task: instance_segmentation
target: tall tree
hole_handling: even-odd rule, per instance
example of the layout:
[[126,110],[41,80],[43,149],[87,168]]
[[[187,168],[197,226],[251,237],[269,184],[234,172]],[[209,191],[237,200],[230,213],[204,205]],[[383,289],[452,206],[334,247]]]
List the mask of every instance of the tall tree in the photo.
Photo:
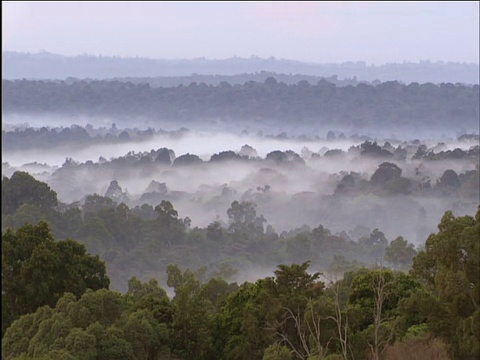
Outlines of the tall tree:
[[[427,315],[431,320],[430,327],[434,334],[442,336],[453,346],[455,357],[466,359],[474,359],[480,357],[480,333],[478,323],[480,316],[480,208],[474,217],[468,215],[455,217],[451,211],[447,211],[442,218],[438,233],[430,235],[425,244],[425,250],[420,252],[415,258],[412,268],[412,274],[425,283],[434,295],[434,299],[439,302],[439,306],[445,310],[441,312],[431,312]],[[443,317],[443,321],[434,321],[440,317]]]
[[33,312],[39,307],[45,305],[54,306],[58,299],[66,292],[70,292],[79,297],[89,288],[95,290],[108,287],[110,282],[106,274],[105,263],[100,260],[98,256],[94,257],[87,253],[85,246],[72,240],[68,240],[56,242],[53,237],[48,224],[41,221],[38,225],[27,224],[15,232],[9,228],[2,236],[2,301],[2,311],[10,314],[6,319],[2,317],[2,334],[10,323],[4,321],[14,319],[20,315]]
[[211,359],[213,348],[211,341],[211,327],[213,304],[207,299],[207,294],[203,291],[200,283],[191,271],[187,270],[182,274],[178,266],[170,265],[167,270],[168,277],[167,284],[175,289],[175,296],[172,302],[174,308],[174,312],[172,325],[173,333],[171,347],[173,353],[179,355],[185,359]]
[[390,242],[389,246],[385,250],[385,260],[394,265],[398,269],[406,270],[412,265],[413,259],[416,254],[413,244],[409,244],[407,240],[400,236]]
[[45,211],[53,209],[58,203],[57,194],[45,183],[38,181],[27,172],[17,171],[9,178],[4,177],[2,181],[2,196],[1,209],[2,215],[13,214],[23,204],[35,205]]
[[263,234],[264,230],[263,225],[266,221],[263,215],[257,216],[256,208],[256,204],[248,201],[239,203],[238,201],[233,201],[230,208],[226,211],[230,222],[228,230],[240,239],[254,239],[258,234]]

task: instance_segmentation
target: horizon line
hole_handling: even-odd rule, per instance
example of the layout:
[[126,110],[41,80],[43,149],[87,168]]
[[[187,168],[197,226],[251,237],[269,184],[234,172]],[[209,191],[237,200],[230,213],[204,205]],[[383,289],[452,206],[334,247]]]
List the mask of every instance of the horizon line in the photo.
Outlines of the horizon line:
[[165,58],[142,56],[131,56],[109,55],[85,53],[74,55],[67,55],[51,52],[43,49],[36,52],[10,50],[2,49],[2,57],[7,53],[12,53],[24,55],[40,55],[44,54],[53,55],[58,57],[69,58],[94,57],[99,58],[110,58],[128,60],[139,60],[162,61],[197,61],[201,60],[206,61],[223,61],[235,59],[246,60],[281,61],[299,63],[310,65],[339,65],[352,64],[371,67],[378,67],[395,64],[439,64],[441,65],[450,64],[473,65],[480,66],[480,63],[463,61],[457,61],[435,60],[427,59],[415,61],[407,60],[392,62],[386,62],[379,64],[368,63],[364,60],[346,60],[342,62],[326,62],[324,63],[311,61],[280,58],[273,56],[266,57],[264,58],[253,54],[248,57],[244,57],[235,55],[225,58],[208,58],[204,56],[203,57],[181,58]]

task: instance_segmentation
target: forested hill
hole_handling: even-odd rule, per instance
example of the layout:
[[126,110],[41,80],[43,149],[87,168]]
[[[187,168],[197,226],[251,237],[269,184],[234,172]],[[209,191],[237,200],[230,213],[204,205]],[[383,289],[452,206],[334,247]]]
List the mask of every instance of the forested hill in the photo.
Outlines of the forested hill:
[[368,65],[364,62],[347,62],[340,64],[320,64],[273,58],[264,59],[257,57],[243,58],[235,57],[221,60],[207,59],[174,60],[139,58],[127,58],[86,55],[72,57],[68,57],[45,52],[35,54],[12,52],[3,52],[3,79],[65,79],[69,77],[103,79],[121,77],[128,77],[189,76],[193,74],[210,75],[233,75],[254,73],[264,71],[285,74],[299,74],[312,76],[329,77],[337,75],[339,79],[356,78],[363,81],[390,81],[397,80],[405,83],[418,82],[422,83],[431,82],[437,84],[445,82],[472,84],[479,84],[479,64],[431,62],[425,61],[418,63],[390,63],[378,66]]
[[57,81],[3,80],[3,114],[68,115],[131,117],[146,117],[160,121],[181,121],[185,125],[202,124],[204,120],[237,123],[251,121],[262,122],[288,126],[334,126],[359,131],[375,128],[389,129],[406,127],[412,130],[438,130],[473,131],[478,130],[479,108],[479,85],[469,86],[449,84],[436,85],[429,83],[404,85],[396,81],[382,83],[375,86],[364,84],[340,87],[323,80],[312,86],[306,81],[288,85],[269,76],[264,82],[250,82],[234,85],[224,82],[217,86],[194,83],[166,88],[153,88],[148,84],[137,84],[114,81],[79,81],[73,82]]

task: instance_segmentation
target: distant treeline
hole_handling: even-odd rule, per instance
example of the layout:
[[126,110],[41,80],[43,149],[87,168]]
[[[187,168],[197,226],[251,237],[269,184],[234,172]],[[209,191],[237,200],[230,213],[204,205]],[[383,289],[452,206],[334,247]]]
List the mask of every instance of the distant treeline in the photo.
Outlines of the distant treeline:
[[479,84],[479,64],[453,63],[422,61],[418,63],[389,63],[377,66],[369,65],[362,61],[333,64],[321,64],[279,59],[272,57],[264,59],[258,57],[242,58],[236,57],[219,60],[202,58],[178,60],[110,57],[87,55],[68,57],[46,52],[41,52],[36,54],[12,52],[3,52],[3,66],[2,79],[65,79],[69,77],[103,79],[122,77],[166,77],[189,76],[193,74],[226,76],[242,74],[250,74],[264,71],[282,74],[299,74],[306,76],[330,77],[336,75],[340,79],[351,79],[356,78],[362,81],[388,81],[397,80],[405,83],[418,82],[422,83],[431,82],[437,84],[447,82],[469,84]]
[[[26,149],[50,149],[60,146],[85,146],[97,144],[115,144],[137,142],[151,139],[155,136],[167,136],[173,139],[178,139],[192,132],[184,127],[176,131],[156,130],[150,128],[146,130],[117,128],[115,124],[110,128],[95,128],[90,124],[84,127],[75,124],[69,127],[45,127],[37,128],[29,127],[23,128],[19,126],[7,131],[2,130],[2,145],[3,151],[16,151]],[[338,149],[329,149],[323,156],[344,156],[350,153],[377,158],[393,159],[403,161],[409,158],[431,160],[465,159],[469,158],[475,160],[479,155],[479,134],[464,134],[457,137],[457,141],[472,145],[468,151],[458,148],[448,151],[444,143],[438,143],[434,148],[429,148],[418,140],[414,140],[412,143],[395,141],[396,148],[387,140],[382,146],[367,136],[354,134],[348,138],[354,141],[364,141],[359,146],[351,146],[348,152]],[[229,150],[212,155],[210,162],[229,160],[257,161],[262,159],[256,153],[256,150],[245,144],[239,154]],[[265,160],[289,161],[293,160],[301,162],[321,157],[319,153],[311,153],[307,156],[302,156],[290,150],[283,154],[277,149],[267,154]],[[172,149],[162,149],[172,154],[166,157],[159,156],[155,151],[140,153],[131,152],[127,156],[132,155],[137,158],[145,156],[150,158],[141,160],[142,163],[162,163],[168,165],[175,164],[176,157]],[[277,135],[267,135],[263,138],[280,140],[297,139],[304,141],[312,141],[319,140],[319,136],[311,137],[304,135],[297,137],[289,137],[285,132]],[[342,140],[347,140],[346,136],[342,133],[337,137],[332,130],[327,133],[327,141]],[[195,158],[194,162],[204,162],[195,154],[190,154]]]
[[[189,76],[161,77],[118,77],[111,79],[123,82],[130,82],[136,84],[143,84],[147,83],[152,87],[175,87],[182,84],[186,86],[192,83],[203,83],[210,85],[217,86],[224,82],[234,85],[238,84],[242,85],[250,81],[259,82],[264,82],[267,78],[272,77],[279,81],[290,85],[299,83],[301,81],[306,81],[312,85],[316,85],[319,81],[324,80],[339,86],[346,86],[350,85],[354,86],[360,83],[370,83],[366,81],[359,81],[356,77],[343,79],[339,79],[337,75],[325,77],[311,75],[291,74],[284,74],[262,71],[254,73],[246,73],[235,75],[211,75],[193,74]],[[72,82],[83,81],[81,79],[69,77],[64,80],[67,82]],[[381,82],[377,81],[371,82],[375,85]]]
[[376,85],[361,84],[341,87],[324,80],[312,85],[305,80],[289,85],[270,77],[263,82],[250,82],[233,85],[223,82],[216,86],[195,83],[166,88],[153,88],[148,84],[138,84],[116,81],[97,81],[63,82],[21,80],[13,81],[3,80],[3,114],[42,114],[104,116],[114,116],[118,118],[146,117],[160,121],[180,121],[184,124],[202,125],[203,121],[219,120],[227,123],[250,122],[254,121],[287,126],[327,126],[348,127],[355,130],[378,128],[443,129],[468,130],[477,129],[480,111],[480,94],[478,85],[471,87],[446,83],[438,86],[430,83],[404,85],[396,81],[387,82]]

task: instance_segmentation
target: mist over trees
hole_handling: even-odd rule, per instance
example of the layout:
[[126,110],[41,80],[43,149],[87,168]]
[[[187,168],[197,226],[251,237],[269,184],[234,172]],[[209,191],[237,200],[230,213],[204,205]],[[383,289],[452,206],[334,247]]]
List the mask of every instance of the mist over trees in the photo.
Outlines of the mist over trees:
[[113,359],[394,360],[410,358],[475,360],[480,356],[480,170],[478,65],[428,62],[370,66],[361,62],[338,64],[313,64],[272,58],[168,60],[91,56],[65,57],[45,52],[34,54],[4,52],[4,72],[2,80],[2,359]]
[[[244,272],[252,268],[271,267],[282,261],[302,262],[309,259],[317,266],[326,267],[337,254],[349,261],[376,263],[385,255],[393,268],[408,268],[414,244],[420,246],[436,225],[434,219],[453,206],[458,212],[473,212],[478,205],[478,145],[467,150],[445,150],[445,145],[430,148],[419,142],[399,144],[396,148],[387,142],[381,146],[375,142],[365,141],[339,156],[358,165],[371,167],[368,172],[344,171],[323,175],[332,160],[327,151],[322,155],[305,151],[302,157],[293,151],[272,151],[263,158],[258,156],[253,148],[245,146],[240,149],[254,156],[227,151],[212,155],[208,162],[193,154],[176,155],[174,151],[164,148],[139,153],[131,152],[121,157],[80,163],[68,158],[60,168],[38,167],[36,175],[46,179],[50,186],[21,171],[4,164],[4,174],[13,174],[2,179],[2,229],[17,228],[28,222],[49,221],[58,239],[75,238],[86,244],[90,252],[108,259],[115,289],[133,275],[142,277],[153,272],[160,276],[173,257],[180,266],[205,266],[212,271],[223,262],[229,262]],[[305,184],[322,182],[322,186],[315,191],[288,190],[299,178]],[[233,171],[243,171],[243,179],[207,183]],[[125,181],[134,184],[143,181],[145,187],[125,189]],[[449,162],[456,170],[443,168]],[[392,249],[386,251],[390,240]],[[132,178],[132,172],[141,176]],[[315,175],[316,168],[323,171]]]
[[[17,171],[27,171],[53,188],[63,203],[84,202],[87,196],[94,194],[108,197],[118,204],[124,203],[131,208],[145,204],[155,207],[163,200],[171,201],[182,217],[189,217],[193,226],[207,227],[214,219],[227,221],[227,210],[234,201],[249,201],[255,203],[259,212],[267,219],[270,226],[279,233],[306,225],[314,229],[319,223],[335,232],[348,231],[359,225],[372,229],[379,228],[391,239],[402,236],[417,244],[422,243],[429,232],[435,229],[438,217],[449,208],[465,214],[476,210],[478,195],[478,147],[474,138],[453,142],[424,144],[417,140],[412,142],[386,141],[382,144],[357,137],[340,140],[321,140],[292,137],[238,137],[239,143],[256,139],[260,145],[271,140],[287,149],[297,141],[301,141],[296,147],[302,151],[284,150],[266,151],[260,156],[255,148],[245,145],[233,150],[209,154],[179,153],[170,148],[149,148],[170,141],[184,141],[189,149],[193,144],[213,140],[203,138],[190,131],[158,132],[152,130],[146,137],[142,130],[113,127],[109,129],[73,126],[68,133],[65,128],[18,129],[3,132],[5,159],[25,156],[18,148],[18,144],[29,144],[32,150],[43,149],[37,158],[45,160],[74,143],[78,150],[69,147],[70,155],[83,149],[99,159],[78,161],[73,158],[58,158],[63,164],[54,166],[36,161],[19,165],[4,163],[2,169],[4,176],[11,176]],[[107,159],[98,155],[98,149],[91,146],[110,146],[121,154]],[[138,145],[151,150],[121,152]],[[28,196],[36,188],[31,184],[31,189],[14,196]],[[9,206],[11,196],[6,193],[4,204]],[[120,140],[122,133],[129,133],[129,140]],[[1,189],[10,187],[7,177]],[[343,151],[334,147],[339,145],[348,149]]]

